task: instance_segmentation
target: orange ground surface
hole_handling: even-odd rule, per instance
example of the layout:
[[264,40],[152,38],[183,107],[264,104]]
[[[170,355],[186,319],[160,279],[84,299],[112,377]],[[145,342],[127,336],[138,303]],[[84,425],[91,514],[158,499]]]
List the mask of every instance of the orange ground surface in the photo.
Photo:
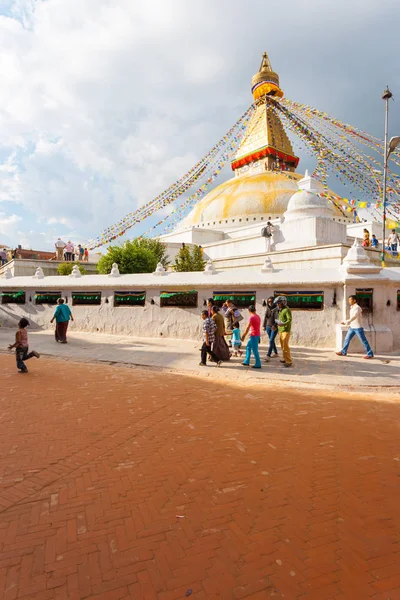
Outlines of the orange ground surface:
[[161,373],[153,369],[134,369],[97,365],[81,365],[43,358],[29,361],[29,375],[16,374],[13,356],[0,356],[0,599],[46,600],[203,599],[329,598],[400,600],[400,437],[399,402],[388,397],[365,398],[336,393],[241,385]]

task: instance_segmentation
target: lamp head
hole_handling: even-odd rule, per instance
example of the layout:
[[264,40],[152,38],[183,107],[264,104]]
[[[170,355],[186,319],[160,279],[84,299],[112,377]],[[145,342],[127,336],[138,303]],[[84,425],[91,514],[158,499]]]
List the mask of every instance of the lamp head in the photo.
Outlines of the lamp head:
[[382,96],[382,99],[385,100],[389,100],[393,95],[390,91],[388,87],[388,85],[384,92]]
[[397,148],[400,143],[400,136],[395,136],[391,138],[389,142],[389,151],[392,152]]

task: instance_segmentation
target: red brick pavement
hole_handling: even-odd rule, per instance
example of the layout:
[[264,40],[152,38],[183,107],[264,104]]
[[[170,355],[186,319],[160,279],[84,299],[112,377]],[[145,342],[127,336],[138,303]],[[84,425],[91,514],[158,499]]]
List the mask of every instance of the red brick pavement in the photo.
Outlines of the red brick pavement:
[[31,363],[29,375],[16,374],[13,358],[1,356],[0,435],[0,598],[32,600],[179,600],[192,590],[190,598],[257,599],[275,598],[300,599],[400,600],[400,482],[399,403],[336,394],[227,384],[139,369],[81,365],[44,359]]

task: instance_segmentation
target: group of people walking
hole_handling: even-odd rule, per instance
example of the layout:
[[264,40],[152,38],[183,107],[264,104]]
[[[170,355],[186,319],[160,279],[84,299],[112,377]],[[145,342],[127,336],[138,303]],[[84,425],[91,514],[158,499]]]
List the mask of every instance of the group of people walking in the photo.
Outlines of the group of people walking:
[[[397,256],[400,245],[400,238],[398,234],[395,229],[392,229],[386,241],[385,250],[392,253],[392,255]],[[378,240],[374,234],[370,237],[370,233],[368,229],[364,228],[363,233],[363,238],[362,247],[370,247],[378,249],[379,245]]]
[[[242,356],[242,342],[249,336],[246,348],[246,354],[242,364],[249,367],[252,356],[254,356],[254,364],[251,368],[260,369],[262,365],[259,350],[261,334],[261,318],[257,313],[254,304],[248,307],[250,317],[244,333],[240,335],[240,323],[244,318],[231,300],[227,300],[221,308],[213,304],[213,299],[209,298],[207,308],[200,313],[203,321],[203,344],[201,348],[201,366],[207,366],[207,355],[218,367],[225,361],[229,361],[232,356]],[[263,327],[268,337],[268,348],[265,362],[269,362],[271,358],[278,357],[278,351],[275,340],[278,334],[282,353],[280,361],[284,367],[292,367],[292,359],[289,345],[292,321],[292,315],[285,296],[279,296],[275,298],[271,296],[268,300],[263,322]],[[350,312],[349,318],[340,324],[349,326],[342,349],[335,353],[339,356],[346,356],[352,339],[357,335],[366,350],[365,359],[372,359],[374,355],[364,331],[362,320],[362,308],[358,305],[356,296],[352,294],[349,298]],[[39,358],[40,354],[35,351],[29,352],[27,329],[29,322],[25,317],[19,321],[14,344],[7,346],[10,350],[15,348],[17,368],[22,373],[29,372],[24,362],[33,357]],[[56,321],[55,334],[55,342],[67,343],[67,331],[70,320],[74,320],[71,310],[61,297],[57,300],[57,307],[51,322]],[[225,339],[226,334],[231,336],[231,351]]]
[[[229,361],[232,356],[242,356],[242,342],[249,336],[246,348],[246,354],[242,364],[246,366],[250,366],[251,357],[254,356],[254,364],[251,368],[260,369],[262,365],[259,350],[259,346],[261,338],[261,318],[257,313],[254,305],[249,305],[248,310],[250,315],[247,327],[241,336],[240,331],[240,323],[244,317],[231,300],[227,300],[220,308],[213,304],[213,299],[209,298],[207,305],[207,309],[203,310],[201,316],[203,320],[203,344],[201,350],[201,366],[207,366],[207,356],[219,366],[225,361]],[[271,357],[278,357],[278,352],[275,341],[278,333],[283,357],[280,361],[284,367],[292,367],[292,362],[289,344],[292,319],[291,311],[287,304],[287,299],[283,296],[268,298],[263,324],[269,341],[267,354],[264,361],[268,363]],[[231,351],[224,337],[231,336]]]

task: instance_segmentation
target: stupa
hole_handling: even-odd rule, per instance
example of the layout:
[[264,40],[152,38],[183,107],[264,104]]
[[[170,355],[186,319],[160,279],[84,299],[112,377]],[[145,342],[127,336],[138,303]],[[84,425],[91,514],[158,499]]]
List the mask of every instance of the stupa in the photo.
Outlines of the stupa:
[[[273,109],[270,99],[279,100],[284,95],[280,85],[278,74],[273,71],[267,53],[264,52],[259,70],[252,78],[251,89],[256,107],[243,138],[231,163],[234,177],[216,187],[199,202],[179,226],[180,230],[190,227],[213,228],[239,227],[245,223],[281,217],[286,210],[289,199],[297,189],[297,182],[304,176],[295,172],[300,160],[294,153],[291,143],[279,117]],[[344,217],[335,206],[334,211],[336,217]]]
[[[167,244],[169,256],[173,260],[182,243],[202,245],[206,257],[215,261],[228,259],[233,267],[239,266],[247,255],[264,253],[269,250],[262,238],[262,231],[268,221],[272,221],[276,232],[271,249],[277,250],[280,243],[287,242],[281,249],[288,248],[288,241],[282,234],[280,227],[288,208],[289,201],[299,189],[299,182],[304,181],[304,176],[296,171],[300,160],[295,154],[288,136],[274,106],[283,96],[278,74],[272,70],[268,55],[264,52],[259,70],[252,78],[251,87],[255,108],[245,133],[231,162],[233,177],[216,187],[202,199],[171,233],[161,236],[162,241]],[[320,208],[324,205],[330,219],[344,225],[350,225],[353,220],[325,198],[315,197]],[[323,186],[314,180],[314,186],[323,191]],[[264,264],[264,257],[256,260],[255,264]],[[342,234],[337,241],[344,241]]]

